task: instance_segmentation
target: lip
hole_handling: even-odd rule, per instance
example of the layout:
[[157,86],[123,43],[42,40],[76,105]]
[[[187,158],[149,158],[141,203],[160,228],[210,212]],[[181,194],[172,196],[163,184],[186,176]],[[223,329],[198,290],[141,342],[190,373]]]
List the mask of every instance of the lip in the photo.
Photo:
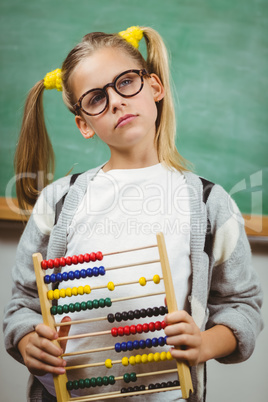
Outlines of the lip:
[[119,118],[115,127],[116,128],[121,127],[127,124],[133,120],[133,119],[137,117],[136,115],[131,114],[128,114],[124,115],[125,116]]

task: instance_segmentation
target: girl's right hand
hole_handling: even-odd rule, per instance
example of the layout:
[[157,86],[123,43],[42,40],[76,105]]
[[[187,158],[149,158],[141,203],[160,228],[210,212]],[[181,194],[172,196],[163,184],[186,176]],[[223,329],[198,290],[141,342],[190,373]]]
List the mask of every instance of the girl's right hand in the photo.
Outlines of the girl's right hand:
[[[61,336],[67,336],[69,332],[70,326],[66,326],[60,327],[59,333],[44,324],[38,324],[33,332],[29,333],[21,339],[18,345],[19,350],[24,360],[24,362],[31,374],[41,376],[50,373],[58,375],[65,373],[66,361],[59,357],[65,352],[66,342],[59,347],[55,343],[51,342]],[[70,321],[70,317],[64,317],[62,321]]]

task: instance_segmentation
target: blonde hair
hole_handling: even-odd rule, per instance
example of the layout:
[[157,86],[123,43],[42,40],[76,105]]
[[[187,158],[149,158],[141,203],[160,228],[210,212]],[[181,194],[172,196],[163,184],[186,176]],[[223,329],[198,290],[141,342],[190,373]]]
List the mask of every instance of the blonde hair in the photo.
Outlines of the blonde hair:
[[[145,61],[140,51],[117,34],[108,34],[100,32],[95,32],[85,35],[80,43],[73,48],[67,56],[61,68],[63,99],[70,111],[74,113],[73,106],[76,102],[72,89],[72,74],[75,68],[82,60],[90,55],[95,51],[104,47],[108,47],[120,49],[135,60],[142,68],[146,68],[149,73],[155,73],[160,79],[165,89],[165,97],[157,104],[158,114],[156,122],[156,135],[155,140],[159,161],[164,163],[168,167],[182,171],[187,170],[187,162],[179,153],[175,144],[176,127],[174,107],[170,85],[168,56],[166,47],[160,35],[153,29],[149,27],[141,27],[147,48],[147,60]],[[40,80],[32,89],[29,94],[26,102],[22,126],[15,158],[15,165],[18,178],[16,186],[18,199],[20,207],[24,209],[26,204],[33,205],[42,187],[48,184],[48,173],[54,170],[54,155],[44,121],[42,98],[44,87],[44,80]],[[33,177],[35,172],[43,171],[43,181],[38,184],[38,177]]]

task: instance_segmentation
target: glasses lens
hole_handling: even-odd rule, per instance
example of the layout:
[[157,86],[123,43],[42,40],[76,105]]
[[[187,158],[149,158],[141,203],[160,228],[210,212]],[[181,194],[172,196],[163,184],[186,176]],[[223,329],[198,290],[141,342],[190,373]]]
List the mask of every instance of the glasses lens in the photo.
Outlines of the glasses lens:
[[115,83],[117,92],[125,96],[133,96],[139,92],[142,86],[142,80],[138,73],[132,72],[128,72],[118,78]]
[[91,91],[86,95],[84,97],[81,104],[82,109],[86,112],[93,115],[95,114],[99,114],[101,112],[105,109],[107,102],[107,100],[106,93],[102,90],[99,89],[95,91]]

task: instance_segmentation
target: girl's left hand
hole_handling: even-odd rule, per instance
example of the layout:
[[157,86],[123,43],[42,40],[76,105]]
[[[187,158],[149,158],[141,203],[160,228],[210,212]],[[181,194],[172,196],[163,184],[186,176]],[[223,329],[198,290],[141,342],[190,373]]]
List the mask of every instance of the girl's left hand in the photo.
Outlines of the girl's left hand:
[[[165,316],[165,321],[167,325],[165,329],[165,333],[167,336],[167,345],[171,345],[175,348],[170,348],[170,352],[173,357],[178,360],[187,360],[190,366],[194,366],[202,361],[201,355],[202,349],[202,342],[201,331],[195,323],[192,317],[186,312],[186,311],[183,310],[170,313]],[[174,347],[179,347],[178,350]]]

